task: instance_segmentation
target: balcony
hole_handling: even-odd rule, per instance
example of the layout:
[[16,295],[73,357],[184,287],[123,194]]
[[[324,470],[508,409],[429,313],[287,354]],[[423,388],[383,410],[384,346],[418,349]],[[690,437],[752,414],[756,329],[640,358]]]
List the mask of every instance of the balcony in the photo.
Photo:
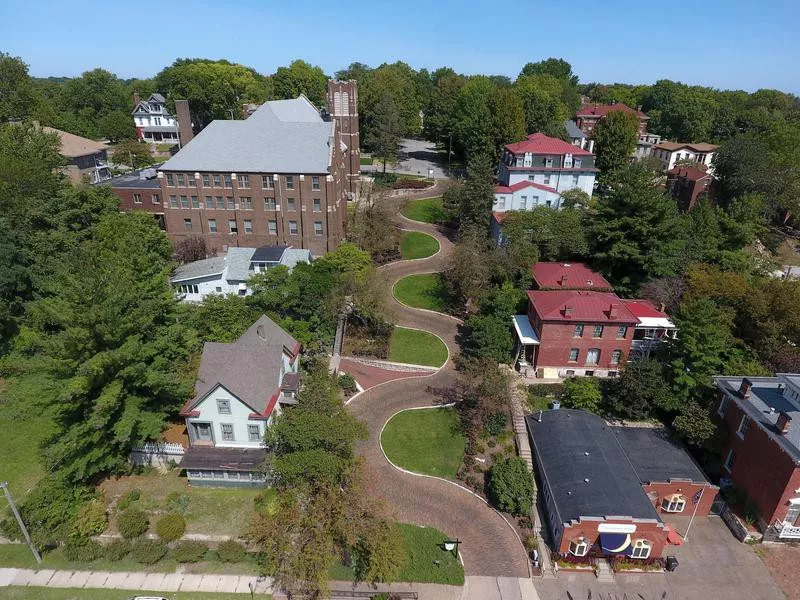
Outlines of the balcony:
[[778,521],[772,526],[777,535],[778,539],[795,540],[800,540],[800,527],[782,521]]

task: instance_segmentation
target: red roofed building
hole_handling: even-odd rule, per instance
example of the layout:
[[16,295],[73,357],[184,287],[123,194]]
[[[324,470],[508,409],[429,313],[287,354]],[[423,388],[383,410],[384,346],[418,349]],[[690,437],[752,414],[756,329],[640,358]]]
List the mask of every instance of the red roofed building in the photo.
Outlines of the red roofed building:
[[514,210],[531,210],[538,206],[561,208],[561,192],[577,188],[591,195],[597,170],[594,165],[595,156],[590,152],[560,139],[549,137],[541,133],[530,134],[524,141],[506,145],[500,163],[498,173],[499,184],[495,189],[495,200],[492,212],[504,212]]
[[594,129],[599,121],[609,113],[615,111],[621,111],[630,113],[636,115],[639,119],[640,124],[639,129],[640,136],[647,134],[647,123],[649,119],[641,110],[640,107],[634,109],[622,103],[613,103],[611,104],[585,104],[577,112],[575,121],[580,129],[587,135],[591,137]]
[[713,175],[704,170],[697,168],[680,166],[669,170],[666,184],[667,189],[683,211],[690,211],[700,195],[706,192],[713,197],[715,190],[715,179]]
[[577,262],[538,262],[531,267],[534,289],[543,290],[576,290],[613,291],[611,284],[599,274],[588,268],[585,264]]
[[513,323],[517,340],[517,364],[526,375],[531,368],[537,378],[562,378],[574,376],[616,377],[622,364],[630,359],[647,356],[661,340],[675,335],[676,328],[664,311],[646,300],[628,300],[619,298],[605,279],[581,263],[550,263],[536,263],[532,268],[534,289],[528,292],[529,304],[527,314],[513,316]]

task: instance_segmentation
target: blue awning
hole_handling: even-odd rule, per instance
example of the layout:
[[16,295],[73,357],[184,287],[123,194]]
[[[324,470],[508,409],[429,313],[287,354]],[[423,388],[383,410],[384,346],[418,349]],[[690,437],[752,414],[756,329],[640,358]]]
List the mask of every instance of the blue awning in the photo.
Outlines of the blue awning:
[[620,554],[628,556],[632,556],[633,548],[631,542],[630,534],[620,533],[601,533],[600,536],[601,547],[604,552],[612,554]]

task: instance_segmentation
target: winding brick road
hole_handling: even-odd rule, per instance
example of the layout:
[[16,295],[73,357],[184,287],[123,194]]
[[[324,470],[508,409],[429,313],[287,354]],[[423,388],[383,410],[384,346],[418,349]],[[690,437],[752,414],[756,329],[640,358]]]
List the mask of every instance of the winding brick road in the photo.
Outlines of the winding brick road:
[[[417,476],[397,470],[385,459],[380,446],[380,431],[392,415],[403,409],[433,405],[449,401],[446,390],[451,389],[455,379],[452,359],[436,374],[393,381],[374,387],[355,397],[349,405],[351,411],[367,424],[371,437],[358,448],[366,461],[367,479],[373,493],[384,500],[398,520],[433,527],[462,540],[461,551],[467,575],[529,577],[526,554],[516,534],[504,519],[479,498],[452,483],[439,479]],[[422,260],[393,262],[381,268],[388,278],[390,286],[406,275],[442,271],[454,244],[434,226],[408,220],[398,215],[396,221],[403,229],[427,233],[439,240],[441,251],[437,256]],[[390,304],[399,325],[431,331],[442,338],[448,347],[452,358],[458,351],[456,337],[459,321],[442,314],[406,307],[391,297]]]

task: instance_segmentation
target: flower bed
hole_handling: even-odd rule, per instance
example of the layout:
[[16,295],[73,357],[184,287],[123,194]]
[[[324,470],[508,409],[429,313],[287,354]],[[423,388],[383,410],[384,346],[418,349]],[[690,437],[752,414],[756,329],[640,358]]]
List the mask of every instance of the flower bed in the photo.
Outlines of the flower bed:
[[433,187],[434,183],[428,180],[408,179],[402,178],[404,179],[399,179],[392,184],[392,189],[425,189],[431,187]]
[[611,567],[614,572],[664,572],[666,563],[664,558],[631,559],[623,556],[617,557],[610,557],[608,561]]

